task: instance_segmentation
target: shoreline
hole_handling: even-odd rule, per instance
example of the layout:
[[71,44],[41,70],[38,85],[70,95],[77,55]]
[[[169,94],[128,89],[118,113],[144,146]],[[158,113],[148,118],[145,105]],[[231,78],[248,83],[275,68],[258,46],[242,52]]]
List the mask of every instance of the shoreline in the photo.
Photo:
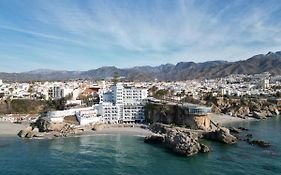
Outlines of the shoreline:
[[[96,131],[92,131],[89,126],[87,130],[80,134],[69,136],[68,137],[92,136],[99,135],[125,135],[136,136],[140,136],[145,137],[143,136],[151,135],[153,132],[148,129],[141,127],[142,126],[147,126],[145,125],[132,125],[128,126],[120,125],[109,125],[105,124],[103,128],[99,129]],[[29,126],[29,123],[24,123],[18,124],[10,122],[2,121],[0,123],[0,137],[18,137],[17,135],[19,131]],[[223,126],[235,123],[245,122],[258,121],[262,121],[254,118],[250,118],[244,119],[223,114],[216,114],[212,113],[211,115],[210,113],[210,119],[215,123]],[[50,133],[46,133],[46,135],[45,136],[36,138],[37,139],[45,139],[62,138],[60,137],[55,137]]]
[[254,119],[256,118],[249,117],[245,119],[240,118],[231,116],[232,115],[222,114],[216,114],[212,113],[211,115],[210,113],[210,118],[214,123],[224,126],[222,125],[226,125],[234,123],[245,122],[257,121],[261,121],[263,120]]
[[0,123],[0,137],[18,137],[17,135],[19,131],[25,128],[31,124],[27,123],[21,123],[19,124],[10,122],[2,121]]

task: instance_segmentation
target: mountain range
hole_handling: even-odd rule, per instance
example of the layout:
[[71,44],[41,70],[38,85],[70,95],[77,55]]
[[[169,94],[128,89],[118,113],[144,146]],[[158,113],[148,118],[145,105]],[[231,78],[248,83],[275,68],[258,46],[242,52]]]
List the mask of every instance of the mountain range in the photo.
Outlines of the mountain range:
[[128,68],[119,68],[112,66],[103,67],[86,71],[60,71],[44,69],[40,69],[27,72],[17,73],[10,73],[0,72],[0,79],[11,81],[51,80],[59,80],[82,79],[107,79],[113,76],[117,72],[119,76],[124,77],[125,80],[134,81],[152,81],[156,79],[162,81],[170,81],[194,79],[212,78],[223,77],[232,74],[253,74],[265,72],[269,72],[274,75],[281,75],[281,51],[279,51],[274,53],[270,52],[263,54],[256,55],[246,60],[233,62],[221,61],[210,61],[201,63],[189,62],[180,62],[176,64],[165,64],[158,66],[143,66]]

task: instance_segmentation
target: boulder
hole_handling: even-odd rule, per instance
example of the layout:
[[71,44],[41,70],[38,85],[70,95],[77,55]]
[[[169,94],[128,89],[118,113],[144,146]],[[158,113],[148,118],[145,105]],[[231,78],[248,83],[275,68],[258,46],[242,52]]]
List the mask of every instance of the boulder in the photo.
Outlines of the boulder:
[[40,117],[36,120],[35,125],[39,130],[40,132],[44,132],[49,131],[50,128],[49,128],[51,124],[50,120],[46,117]]
[[244,118],[243,119],[247,118],[247,116],[250,112],[250,110],[248,106],[242,106],[240,107],[235,111],[234,115],[240,118]]
[[234,127],[230,127],[229,130],[230,132],[237,133],[241,133],[243,131],[239,129]]
[[34,128],[33,130],[29,132],[26,136],[27,138],[31,138],[35,136],[35,135],[39,133],[39,129],[38,128]]
[[253,141],[248,141],[248,143],[252,145],[256,145],[263,148],[266,148],[271,146],[271,144],[267,142],[260,140],[251,140]]
[[205,153],[210,151],[209,147],[204,144],[200,143],[200,148],[201,146],[200,152]]
[[238,139],[234,136],[230,134],[228,129],[226,128],[221,127],[216,130],[211,132],[209,132],[204,134],[204,138],[206,139],[213,140],[228,144],[232,144],[236,143]]
[[245,131],[249,131],[249,129],[244,127],[238,127],[239,130]]
[[147,135],[144,139],[144,142],[147,143],[157,144],[158,143],[163,143],[164,141],[164,136],[160,134],[153,134],[148,136]]
[[170,130],[165,136],[165,146],[177,154],[184,156],[191,156],[197,154],[201,149],[200,145],[196,140],[192,138],[192,133],[187,133],[179,132],[175,130]]
[[266,114],[262,112],[253,111],[253,117],[257,119],[266,119]]
[[152,132],[160,134],[166,134],[171,128],[171,126],[159,123],[155,123],[151,125],[149,126],[151,127],[149,127]]
[[22,138],[26,137],[28,133],[32,131],[32,127],[30,126],[27,127],[19,132],[18,135],[18,136]]
[[279,115],[279,110],[278,112],[277,106],[273,105],[270,105],[268,108],[268,109],[271,113],[273,115]]

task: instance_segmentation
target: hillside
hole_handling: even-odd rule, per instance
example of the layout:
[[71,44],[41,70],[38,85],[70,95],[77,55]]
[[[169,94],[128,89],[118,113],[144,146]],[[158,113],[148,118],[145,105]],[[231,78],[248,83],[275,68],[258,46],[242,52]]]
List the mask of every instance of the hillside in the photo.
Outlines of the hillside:
[[158,66],[153,67],[151,66],[143,66],[124,69],[117,68],[113,66],[103,67],[86,71],[54,71],[46,69],[30,71],[31,72],[15,73],[0,73],[0,79],[14,81],[44,80],[58,80],[81,79],[103,79],[110,78],[116,72],[127,80],[136,81],[149,81],[157,79],[166,81],[181,80],[195,79],[202,78],[208,78],[223,77],[232,74],[252,74],[265,72],[269,72],[275,75],[281,75],[281,51],[275,53],[271,52],[266,54],[262,54],[256,55],[246,60],[234,62],[220,61],[211,61],[202,63],[186,62],[180,62],[175,65],[171,64],[165,64]]

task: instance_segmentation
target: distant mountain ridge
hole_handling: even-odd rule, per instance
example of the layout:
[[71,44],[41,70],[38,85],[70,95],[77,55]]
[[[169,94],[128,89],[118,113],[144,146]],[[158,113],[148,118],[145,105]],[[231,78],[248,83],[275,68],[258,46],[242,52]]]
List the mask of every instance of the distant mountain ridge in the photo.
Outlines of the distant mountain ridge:
[[246,60],[233,62],[221,61],[210,61],[201,63],[187,62],[180,62],[176,64],[165,64],[157,66],[141,66],[121,69],[113,66],[108,66],[86,71],[61,71],[57,70],[41,69],[20,73],[0,73],[0,79],[14,81],[46,80],[58,80],[81,79],[106,79],[112,77],[116,72],[127,80],[132,81],[152,81],[156,79],[163,81],[170,81],[194,79],[211,78],[223,77],[232,74],[252,74],[265,72],[269,72],[275,75],[281,75],[281,51],[275,53],[271,52],[264,54],[256,55]]

